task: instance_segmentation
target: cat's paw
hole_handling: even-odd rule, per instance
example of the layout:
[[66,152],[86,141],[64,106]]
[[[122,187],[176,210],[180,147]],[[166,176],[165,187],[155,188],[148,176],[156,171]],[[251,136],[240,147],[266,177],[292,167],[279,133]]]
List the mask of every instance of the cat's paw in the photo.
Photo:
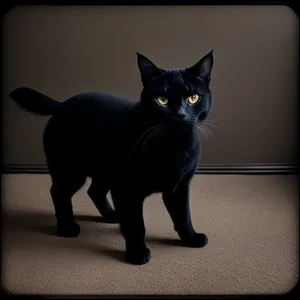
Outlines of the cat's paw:
[[184,236],[181,237],[181,242],[183,246],[190,247],[198,248],[203,247],[208,243],[208,239],[206,235],[202,233],[198,233],[196,234]]
[[146,247],[138,248],[134,248],[130,250],[127,249],[126,252],[126,258],[127,262],[128,262],[135,265],[141,265],[145,264],[151,259],[150,250],[145,246]]
[[75,223],[65,224],[67,223],[61,224],[57,224],[57,234],[58,236],[67,237],[76,237],[78,236],[80,232],[80,228],[79,224]]
[[118,220],[117,215],[114,211],[108,214],[102,215],[103,221],[105,223],[115,224],[119,223]]

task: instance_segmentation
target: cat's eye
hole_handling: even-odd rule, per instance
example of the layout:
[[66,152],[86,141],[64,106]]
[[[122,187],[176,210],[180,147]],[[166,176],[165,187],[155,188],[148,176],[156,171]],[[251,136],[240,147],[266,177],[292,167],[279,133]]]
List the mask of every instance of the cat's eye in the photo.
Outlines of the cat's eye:
[[188,98],[189,103],[193,105],[197,103],[198,102],[200,97],[199,96],[198,94],[195,94],[191,96]]
[[157,98],[157,102],[161,105],[163,106],[167,105],[168,101],[168,99],[162,96],[160,96]]

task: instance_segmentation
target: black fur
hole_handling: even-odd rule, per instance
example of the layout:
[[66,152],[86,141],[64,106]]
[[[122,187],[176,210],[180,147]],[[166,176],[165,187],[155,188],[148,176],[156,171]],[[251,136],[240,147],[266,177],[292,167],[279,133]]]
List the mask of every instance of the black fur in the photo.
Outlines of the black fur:
[[[135,102],[119,96],[103,93],[83,93],[70,98],[64,102],[57,102],[29,88],[18,88],[9,95],[22,107],[39,115],[52,115],[44,132],[44,149],[53,184],[51,190],[57,221],[57,231],[60,236],[73,237],[79,235],[80,229],[74,218],[71,199],[74,194],[84,183],[88,175],[92,178],[92,183],[88,191],[90,197],[104,218],[112,222],[118,222],[126,243],[126,256],[128,261],[134,264],[144,264],[150,260],[150,252],[145,243],[145,228],[143,218],[143,203],[145,198],[153,193],[162,193],[163,200],[183,245],[194,247],[203,247],[207,242],[206,235],[196,233],[192,225],[189,204],[189,184],[197,168],[200,151],[200,146],[195,130],[195,124],[206,119],[211,108],[212,97],[209,86],[214,54],[210,52],[195,65],[186,69],[163,69],[156,67],[149,59],[138,53],[138,64],[143,84],[140,102]],[[196,93],[200,98],[196,104],[189,104],[188,97]],[[160,105],[158,99],[161,95],[170,101],[164,106]],[[110,205],[106,197],[110,190],[115,210]]]

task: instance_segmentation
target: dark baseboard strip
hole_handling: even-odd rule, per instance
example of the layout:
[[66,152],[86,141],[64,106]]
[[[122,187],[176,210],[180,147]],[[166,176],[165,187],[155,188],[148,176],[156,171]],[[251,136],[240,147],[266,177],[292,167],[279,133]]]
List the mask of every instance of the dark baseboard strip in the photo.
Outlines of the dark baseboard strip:
[[20,166],[22,167],[12,166],[4,166],[2,169],[2,174],[49,174],[48,168],[46,167],[34,167],[30,166],[26,167]]
[[253,174],[262,175],[268,175],[266,174],[274,175],[279,174],[285,175],[294,174],[298,174],[298,167],[294,165],[229,165],[231,166],[225,165],[220,165],[218,166],[200,166],[197,170],[197,174],[234,174],[242,174],[249,175]]
[[[285,175],[298,173],[298,167],[294,165],[201,165],[197,170],[196,174],[258,174],[265,175],[269,174],[271,175],[278,174],[285,174]],[[5,174],[49,174],[47,166],[43,165],[4,165],[2,168],[2,173]]]

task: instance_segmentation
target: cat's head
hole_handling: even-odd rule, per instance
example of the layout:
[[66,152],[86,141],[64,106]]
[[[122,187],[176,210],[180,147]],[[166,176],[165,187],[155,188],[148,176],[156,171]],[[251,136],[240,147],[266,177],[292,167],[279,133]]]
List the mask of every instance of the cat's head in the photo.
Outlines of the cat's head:
[[143,89],[141,95],[141,103],[153,118],[157,119],[161,122],[173,126],[176,124],[183,125],[193,124],[205,120],[210,113],[212,101],[212,94],[209,88],[209,84],[211,79],[211,73],[213,65],[213,51],[211,51],[193,66],[182,69],[163,69],[158,67],[146,57],[137,52],[138,64],[143,85]]

